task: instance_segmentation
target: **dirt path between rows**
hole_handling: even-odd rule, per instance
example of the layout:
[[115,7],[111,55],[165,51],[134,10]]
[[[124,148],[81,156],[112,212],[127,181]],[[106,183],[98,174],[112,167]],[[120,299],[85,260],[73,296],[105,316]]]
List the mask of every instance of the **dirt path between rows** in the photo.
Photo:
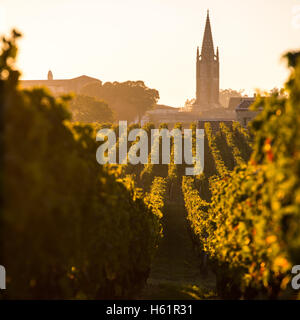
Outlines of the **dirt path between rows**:
[[193,247],[193,243],[189,234],[187,223],[185,217],[185,210],[182,196],[179,191],[176,201],[169,201],[165,204],[163,221],[164,229],[164,236],[161,242],[157,253],[152,265],[150,276],[144,289],[138,299],[152,299],[181,300],[205,299],[214,298],[215,276],[210,271],[205,275],[200,273],[200,259]]

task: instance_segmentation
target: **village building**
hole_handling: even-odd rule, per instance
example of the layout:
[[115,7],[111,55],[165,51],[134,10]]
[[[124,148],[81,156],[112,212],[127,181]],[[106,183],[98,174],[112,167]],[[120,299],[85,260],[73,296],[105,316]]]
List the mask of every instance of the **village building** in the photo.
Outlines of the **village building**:
[[253,98],[243,98],[237,106],[235,110],[236,110],[237,120],[238,121],[240,122],[242,126],[247,127],[249,122],[253,120],[260,112],[262,110],[254,111],[250,109],[251,105],[255,102],[255,97]]
[[101,83],[101,81],[95,78],[89,77],[85,75],[70,79],[54,79],[52,71],[50,69],[47,76],[47,80],[20,80],[20,84],[22,88],[45,87],[47,87],[51,92],[55,96],[63,94],[73,93],[80,94],[82,88],[88,84],[95,82]]

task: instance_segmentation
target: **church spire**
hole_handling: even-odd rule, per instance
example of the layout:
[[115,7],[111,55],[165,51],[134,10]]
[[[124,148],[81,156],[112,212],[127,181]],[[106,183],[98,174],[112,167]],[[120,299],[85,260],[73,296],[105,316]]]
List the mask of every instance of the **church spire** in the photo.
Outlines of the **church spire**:
[[201,53],[202,59],[205,58],[209,58],[214,57],[214,50],[212,34],[209,15],[209,10],[207,10],[207,16],[205,29],[202,46],[202,50]]
[[198,59],[199,52],[197,49],[196,74],[196,101],[194,105],[193,110],[197,111],[206,111],[219,106],[219,48],[216,48],[216,53],[214,50],[213,40],[210,21],[209,12],[208,10],[207,15],[206,22],[202,46],[201,54]]

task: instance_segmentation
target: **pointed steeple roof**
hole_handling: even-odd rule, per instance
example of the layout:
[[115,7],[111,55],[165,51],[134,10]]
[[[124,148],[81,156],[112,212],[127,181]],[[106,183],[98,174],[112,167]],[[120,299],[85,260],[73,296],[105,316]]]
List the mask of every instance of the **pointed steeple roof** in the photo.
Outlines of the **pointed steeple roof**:
[[209,15],[209,9],[207,12],[207,16],[205,29],[202,46],[202,50],[201,52],[202,58],[207,57],[214,57],[214,50],[212,34]]

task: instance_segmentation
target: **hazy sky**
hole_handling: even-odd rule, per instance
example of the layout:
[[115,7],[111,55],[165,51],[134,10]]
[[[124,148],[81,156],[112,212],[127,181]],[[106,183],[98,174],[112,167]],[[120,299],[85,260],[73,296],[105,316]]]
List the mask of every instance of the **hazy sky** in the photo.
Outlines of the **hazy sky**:
[[147,86],[160,90],[160,103],[176,106],[182,106],[186,99],[195,97],[195,58],[197,45],[201,46],[207,9],[210,9],[214,45],[220,48],[220,88],[246,89],[249,95],[255,88],[268,89],[281,85],[287,76],[284,65],[279,59],[287,49],[300,49],[300,0],[139,0],[0,0],[0,33],[7,33],[11,27],[15,27],[25,35],[20,42],[20,52],[18,65],[23,73],[22,79],[45,79],[50,68],[55,79],[76,77],[84,74],[101,79],[103,82],[110,81],[143,80]]

